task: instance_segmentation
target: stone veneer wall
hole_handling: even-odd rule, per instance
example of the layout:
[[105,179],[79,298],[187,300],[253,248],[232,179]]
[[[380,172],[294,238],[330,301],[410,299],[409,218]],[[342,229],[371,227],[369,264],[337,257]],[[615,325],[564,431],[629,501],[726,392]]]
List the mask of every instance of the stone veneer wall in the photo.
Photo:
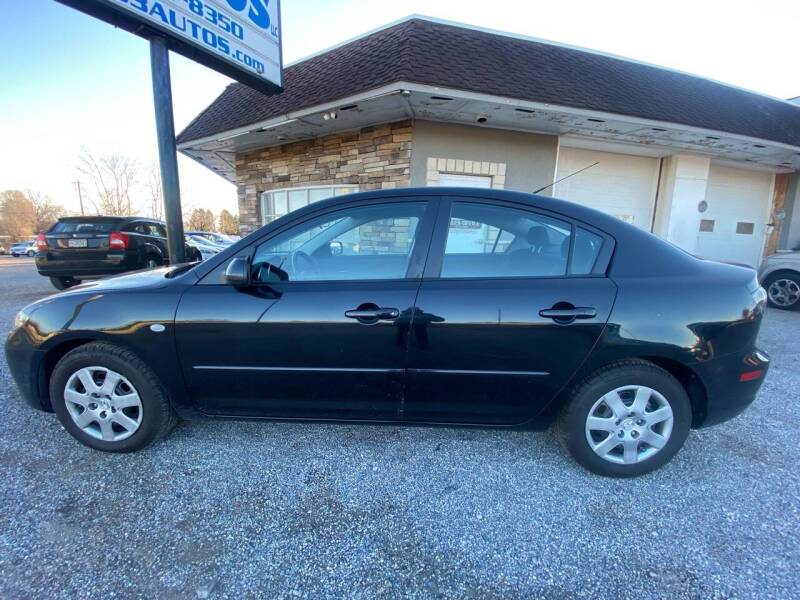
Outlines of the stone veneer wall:
[[243,237],[262,225],[261,196],[263,192],[277,189],[330,184],[355,184],[362,191],[385,188],[406,187],[410,185],[410,172],[412,129],[411,120],[390,123],[255,151],[238,155],[236,161],[240,232]]

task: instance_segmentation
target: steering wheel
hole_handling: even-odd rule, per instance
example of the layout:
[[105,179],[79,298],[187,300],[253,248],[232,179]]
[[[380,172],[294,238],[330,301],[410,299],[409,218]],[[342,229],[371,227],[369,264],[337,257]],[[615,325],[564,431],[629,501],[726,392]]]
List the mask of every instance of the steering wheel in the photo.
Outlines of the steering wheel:
[[300,279],[302,275],[309,273],[312,274],[316,274],[317,270],[317,264],[311,256],[302,250],[296,250],[290,254],[290,263],[292,275],[296,279]]

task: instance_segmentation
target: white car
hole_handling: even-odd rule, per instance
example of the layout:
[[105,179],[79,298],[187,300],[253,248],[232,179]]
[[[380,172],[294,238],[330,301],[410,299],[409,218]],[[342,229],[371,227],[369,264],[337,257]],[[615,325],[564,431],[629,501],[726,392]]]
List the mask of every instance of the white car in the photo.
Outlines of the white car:
[[23,255],[27,255],[28,257],[32,257],[36,254],[37,250],[36,245],[36,239],[28,241],[10,245],[9,252],[13,257],[17,257]]
[[212,244],[203,238],[191,235],[185,235],[185,238],[187,245],[198,250],[201,256],[201,260],[205,260],[219,253],[224,247]]
[[196,231],[186,231],[185,234],[195,237],[201,238],[205,240],[210,244],[224,247],[233,244],[236,240],[232,239],[231,237],[224,234],[214,232]]
[[800,251],[795,250],[791,252],[780,252],[766,257],[759,268],[758,273],[759,280],[767,292],[769,304],[777,308],[788,310],[800,310]]

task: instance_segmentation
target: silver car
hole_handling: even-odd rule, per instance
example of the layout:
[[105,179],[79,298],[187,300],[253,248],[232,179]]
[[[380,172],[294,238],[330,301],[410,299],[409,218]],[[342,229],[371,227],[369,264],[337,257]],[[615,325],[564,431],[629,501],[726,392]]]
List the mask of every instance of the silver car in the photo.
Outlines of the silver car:
[[758,274],[759,280],[767,292],[770,306],[787,310],[800,310],[800,250],[790,252],[780,252],[766,257],[759,268]]

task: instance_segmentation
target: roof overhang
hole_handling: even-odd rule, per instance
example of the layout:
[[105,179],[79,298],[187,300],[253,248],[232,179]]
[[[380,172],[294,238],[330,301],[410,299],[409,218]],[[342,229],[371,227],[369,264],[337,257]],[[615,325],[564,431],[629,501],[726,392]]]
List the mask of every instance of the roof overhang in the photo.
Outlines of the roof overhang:
[[179,150],[235,184],[235,159],[237,154],[409,118],[550,135],[563,136],[565,145],[578,145],[590,143],[599,149],[605,144],[610,152],[615,148],[627,148],[628,153],[655,156],[690,153],[709,157],[717,161],[745,168],[783,172],[800,171],[800,147],[724,132],[679,124],[464,91],[406,82],[398,82],[327,103],[295,111],[251,125],[179,144]]

